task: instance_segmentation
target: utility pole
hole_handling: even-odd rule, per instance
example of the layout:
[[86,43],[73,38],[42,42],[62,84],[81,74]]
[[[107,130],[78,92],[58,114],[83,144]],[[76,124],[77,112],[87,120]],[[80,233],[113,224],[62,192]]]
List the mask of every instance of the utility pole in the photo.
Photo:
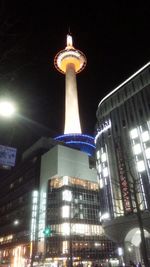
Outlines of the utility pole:
[[70,258],[69,263],[69,267],[73,267],[73,263],[72,248],[72,226],[71,219],[72,221],[71,216],[71,201],[70,203],[70,217],[69,215],[70,219],[69,217],[70,223],[70,229],[69,244],[69,254]]
[[34,241],[31,241],[30,245],[31,247],[31,261],[30,266],[33,267],[34,255],[34,249],[35,249],[34,245]]
[[[70,246],[69,250],[70,258],[70,266],[68,267],[73,267],[73,263],[72,250],[72,242],[71,229],[70,230]],[[70,226],[71,226],[71,225],[70,224]]]

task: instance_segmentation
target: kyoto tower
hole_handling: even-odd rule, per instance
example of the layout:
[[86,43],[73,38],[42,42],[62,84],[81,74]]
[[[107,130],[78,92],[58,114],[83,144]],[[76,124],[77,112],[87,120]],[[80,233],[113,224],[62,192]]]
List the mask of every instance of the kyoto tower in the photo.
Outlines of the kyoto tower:
[[76,74],[81,72],[85,67],[87,62],[86,57],[81,51],[74,48],[72,36],[69,33],[67,36],[67,43],[65,49],[58,52],[54,59],[54,64],[57,70],[65,75],[65,120],[64,135],[59,136],[54,139],[69,144],[76,148],[80,149],[80,150],[92,155],[95,149],[94,140],[92,136],[82,134],[80,121],[78,101],[78,94],[77,87]]

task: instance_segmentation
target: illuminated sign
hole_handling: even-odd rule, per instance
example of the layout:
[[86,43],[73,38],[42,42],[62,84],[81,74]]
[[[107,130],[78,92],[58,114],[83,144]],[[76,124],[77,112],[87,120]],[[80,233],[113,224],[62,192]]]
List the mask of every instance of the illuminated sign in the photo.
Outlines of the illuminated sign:
[[109,120],[105,122],[105,123],[101,125],[101,130],[100,128],[96,136],[95,137],[95,142],[96,144],[97,140],[101,134],[111,128],[111,123],[110,118]]
[[15,165],[16,157],[16,151],[18,151],[14,148],[6,146],[0,145],[0,165],[9,166],[13,166]]
[[129,188],[127,177],[126,170],[125,162],[124,161],[123,153],[120,142],[119,140],[116,144],[116,152],[118,164],[118,171],[120,183],[121,190],[123,202],[124,208],[126,213],[131,212],[132,210],[131,202],[131,198]]

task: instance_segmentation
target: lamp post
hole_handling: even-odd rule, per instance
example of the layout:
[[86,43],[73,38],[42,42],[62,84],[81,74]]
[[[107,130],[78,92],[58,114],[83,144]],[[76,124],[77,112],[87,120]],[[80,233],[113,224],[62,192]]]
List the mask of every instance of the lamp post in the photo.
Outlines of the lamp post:
[[69,244],[69,254],[70,258],[69,263],[69,267],[73,267],[73,260],[72,245],[72,223],[71,208],[71,200],[70,202],[70,215],[69,213],[70,217],[69,215],[70,219],[69,217],[70,225],[70,229]]
[[69,248],[70,260],[70,262],[69,267],[73,267],[73,263],[72,250],[72,239],[71,226],[71,218],[70,220],[70,239],[69,246],[70,244]]

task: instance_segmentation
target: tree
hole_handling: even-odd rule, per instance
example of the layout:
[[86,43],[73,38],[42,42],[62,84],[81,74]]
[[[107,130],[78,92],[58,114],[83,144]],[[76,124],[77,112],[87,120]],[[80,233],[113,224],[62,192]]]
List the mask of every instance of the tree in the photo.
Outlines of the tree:
[[115,179],[115,186],[119,186],[121,189],[121,197],[124,204],[124,208],[126,212],[126,214],[136,214],[139,228],[140,229],[141,243],[141,250],[144,263],[145,267],[148,267],[149,265],[146,242],[144,232],[144,227],[143,223],[141,206],[144,205],[144,196],[143,187],[138,173],[135,167],[136,164],[135,159],[133,156],[131,158],[129,151],[126,150],[126,148],[122,149],[122,145],[120,142],[117,147],[118,151],[117,156],[118,164],[118,168],[120,176],[120,185]]

